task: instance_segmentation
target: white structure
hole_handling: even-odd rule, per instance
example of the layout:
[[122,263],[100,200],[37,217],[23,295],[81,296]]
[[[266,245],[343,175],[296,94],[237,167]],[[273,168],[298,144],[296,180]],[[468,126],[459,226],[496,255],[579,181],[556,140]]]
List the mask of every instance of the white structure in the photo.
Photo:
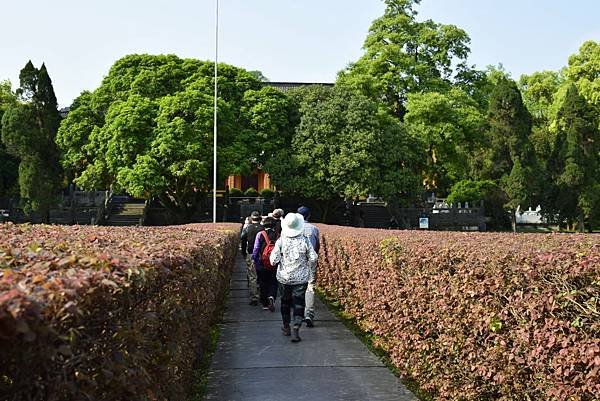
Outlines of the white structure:
[[519,206],[516,213],[516,224],[544,224],[546,223],[541,213],[541,207],[539,204],[534,211],[530,208],[526,211],[521,211]]

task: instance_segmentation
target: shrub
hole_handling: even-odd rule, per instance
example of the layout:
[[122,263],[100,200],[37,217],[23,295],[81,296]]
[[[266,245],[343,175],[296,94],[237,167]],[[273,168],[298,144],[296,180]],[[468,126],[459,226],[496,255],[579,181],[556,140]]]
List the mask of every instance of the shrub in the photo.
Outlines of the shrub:
[[409,232],[342,228],[321,226],[322,248],[319,264],[319,285],[326,295],[337,299],[346,312],[355,318],[358,326],[372,334],[376,345],[387,351],[393,363],[403,374],[412,378],[436,400],[596,400],[600,390],[600,245],[598,236],[591,235]]
[[260,196],[268,199],[273,197],[275,192],[268,188],[265,188],[260,191]]
[[237,225],[193,225],[163,228],[153,227],[136,228],[61,226],[16,226],[0,224],[0,361],[0,399],[55,400],[136,400],[185,399],[192,380],[192,364],[208,342],[208,327],[214,320],[227,287],[238,243]]
[[249,187],[244,193],[245,196],[250,197],[258,197],[258,191],[252,187]]
[[506,195],[498,185],[494,181],[488,180],[478,181],[466,180],[462,180],[453,185],[450,193],[446,199],[447,203],[457,205],[458,203],[484,201],[485,213],[489,218],[488,228],[493,229],[501,229],[510,227],[510,219],[503,206],[507,201]]
[[229,191],[229,196],[232,197],[239,197],[243,196],[243,192],[240,189],[236,188],[231,188]]
[[473,202],[483,200],[496,190],[498,187],[493,181],[489,180],[480,181],[462,180],[452,186],[450,193],[446,200],[449,203],[458,204],[456,203]]

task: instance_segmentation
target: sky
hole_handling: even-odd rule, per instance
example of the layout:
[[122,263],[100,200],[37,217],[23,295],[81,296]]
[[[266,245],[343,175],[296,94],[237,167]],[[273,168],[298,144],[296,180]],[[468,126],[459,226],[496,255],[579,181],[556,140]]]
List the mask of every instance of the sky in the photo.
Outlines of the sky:
[[[67,106],[84,90],[95,90],[118,58],[131,53],[170,54],[207,60],[214,60],[215,0],[37,0],[19,1],[3,0],[0,22],[0,80],[9,79],[16,89],[20,70],[30,58],[36,66],[46,63],[60,106]],[[362,46],[372,20],[383,14],[383,0],[220,0],[219,21],[219,61],[228,63],[251,70],[259,70],[272,81],[309,82],[334,82],[338,72],[363,54]],[[417,20],[432,19],[437,22],[458,25],[472,37],[470,62],[480,68],[501,63],[516,78],[525,73],[562,68],[585,40],[600,40],[600,1],[595,0],[422,0]]]

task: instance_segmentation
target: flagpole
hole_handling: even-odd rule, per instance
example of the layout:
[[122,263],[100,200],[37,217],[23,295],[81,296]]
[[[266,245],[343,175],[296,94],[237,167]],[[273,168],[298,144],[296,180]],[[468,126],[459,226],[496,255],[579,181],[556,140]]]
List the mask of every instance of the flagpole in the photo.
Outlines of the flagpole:
[[219,0],[216,0],[216,13],[215,36],[215,52],[214,75],[214,121],[213,144],[213,223],[216,223],[217,201],[217,130],[217,108],[218,86],[217,80],[218,78],[218,33],[219,11]]

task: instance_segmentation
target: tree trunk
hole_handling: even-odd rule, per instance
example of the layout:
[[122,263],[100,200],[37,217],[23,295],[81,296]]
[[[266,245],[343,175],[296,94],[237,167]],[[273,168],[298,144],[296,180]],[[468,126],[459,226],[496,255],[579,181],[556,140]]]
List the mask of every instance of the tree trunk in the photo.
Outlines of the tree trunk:
[[332,202],[329,200],[323,203],[325,204],[323,211],[322,216],[323,223],[328,224],[329,222],[329,216]]
[[177,224],[187,223],[189,219],[189,213],[191,212],[184,207],[182,207],[167,194],[163,193],[158,195],[159,199],[163,205],[175,218]]
[[511,224],[513,233],[515,233],[517,232],[516,219],[516,210],[511,210]]
[[583,213],[580,212],[578,215],[578,230],[580,233],[584,233],[585,232],[585,228],[584,219]]

